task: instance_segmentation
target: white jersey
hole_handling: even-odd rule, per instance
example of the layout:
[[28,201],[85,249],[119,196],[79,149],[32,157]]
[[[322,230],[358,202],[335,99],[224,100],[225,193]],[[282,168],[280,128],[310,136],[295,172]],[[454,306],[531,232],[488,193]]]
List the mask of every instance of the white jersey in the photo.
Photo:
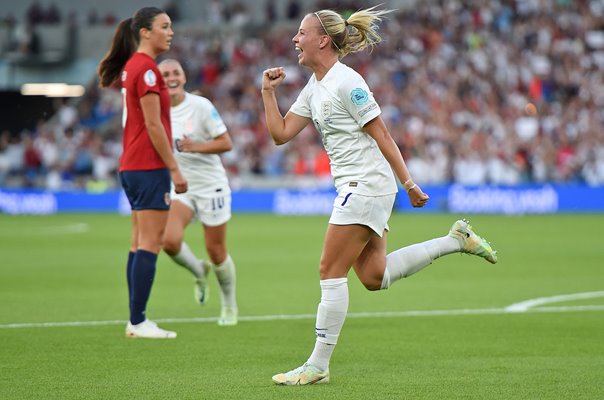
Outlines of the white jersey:
[[219,155],[215,154],[190,153],[177,151],[176,142],[185,136],[196,142],[208,142],[227,132],[227,128],[216,109],[210,101],[203,97],[185,93],[185,100],[178,105],[171,108],[171,123],[175,157],[183,175],[188,183],[188,192],[200,196],[214,196],[218,191],[222,194],[230,194],[227,175]]
[[322,139],[323,144],[330,159],[331,170],[338,193],[347,192],[373,196],[378,196],[396,193],[398,189],[392,169],[380,151],[375,140],[362,130],[363,126],[381,114],[381,110],[363,78],[355,70],[337,61],[320,82],[316,80],[314,73],[291,107],[290,112],[313,120],[314,124]]

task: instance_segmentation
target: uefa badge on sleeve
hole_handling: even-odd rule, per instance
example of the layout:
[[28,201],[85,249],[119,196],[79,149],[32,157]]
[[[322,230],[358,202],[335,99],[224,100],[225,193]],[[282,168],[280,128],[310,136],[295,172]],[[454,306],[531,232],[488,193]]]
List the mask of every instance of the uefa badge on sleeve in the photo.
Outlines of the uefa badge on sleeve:
[[356,88],[351,91],[351,100],[356,106],[360,106],[363,105],[369,101],[369,95],[364,89],[360,88]]
[[157,80],[156,76],[153,70],[150,69],[146,71],[143,77],[146,84],[150,87],[156,86]]

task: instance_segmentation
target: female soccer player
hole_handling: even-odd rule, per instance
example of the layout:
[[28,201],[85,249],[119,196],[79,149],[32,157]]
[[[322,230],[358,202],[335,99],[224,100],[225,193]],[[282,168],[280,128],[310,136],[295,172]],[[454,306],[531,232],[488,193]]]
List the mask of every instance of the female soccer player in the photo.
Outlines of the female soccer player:
[[[227,222],[231,217],[231,192],[226,173],[219,155],[232,149],[230,136],[218,112],[208,99],[185,92],[186,76],[180,63],[172,58],[161,62],[158,67],[169,89],[171,100],[171,118],[173,137],[176,149],[175,157],[189,185],[189,190],[184,194],[172,193],[172,202],[169,214],[163,246],[164,251],[178,264],[189,270],[195,277],[195,298],[201,305],[206,303],[208,296],[207,276],[210,266],[214,268],[221,291],[222,309],[218,324],[224,326],[237,325],[236,282],[235,264],[226,249],[226,234]],[[192,222],[194,216],[201,221],[204,230],[205,246],[211,263],[197,259],[187,244],[183,240],[185,228]]]
[[137,11],[134,16],[121,22],[115,32],[111,48],[99,66],[100,87],[108,87],[121,84],[123,99],[123,153],[120,159],[120,181],[132,208],[132,224],[131,243],[127,266],[127,277],[130,305],[130,319],[126,328],[126,336],[137,338],[175,338],[177,333],[160,329],[154,322],[147,319],[145,313],[156,269],[157,256],[161,248],[170,205],[170,185],[172,179],[176,193],[184,193],[187,189],[187,182],[181,173],[172,152],[171,144],[170,99],[167,87],[154,61],[158,55],[169,50],[173,35],[170,18],[164,11],[153,7],[146,7]]
[[411,275],[428,265],[438,257],[455,252],[463,252],[480,256],[493,264],[497,261],[495,253],[487,242],[474,233],[466,221],[456,221],[446,236],[402,248],[386,255],[387,222],[392,210],[397,189],[394,173],[401,183],[414,207],[423,207],[429,198],[412,179],[399,150],[380,116],[381,111],[365,81],[357,72],[339,61],[344,56],[373,46],[381,41],[376,25],[387,12],[372,7],[353,13],[346,21],[335,11],[323,10],[306,15],[293,39],[298,55],[299,64],[312,70],[313,74],[286,115],[282,116],[278,108],[275,92],[286,76],[282,67],[268,69],[263,72],[262,93],[268,129],[275,143],[282,144],[289,141],[311,122],[315,125],[330,159],[332,173],[338,195],[335,201],[325,237],[320,263],[321,298],[316,316],[316,341],[314,351],[303,365],[291,371],[273,376],[274,383],[286,385],[301,385],[329,382],[329,362],[347,313],[348,303],[347,274],[352,266],[364,286],[370,290],[386,289],[397,280]]

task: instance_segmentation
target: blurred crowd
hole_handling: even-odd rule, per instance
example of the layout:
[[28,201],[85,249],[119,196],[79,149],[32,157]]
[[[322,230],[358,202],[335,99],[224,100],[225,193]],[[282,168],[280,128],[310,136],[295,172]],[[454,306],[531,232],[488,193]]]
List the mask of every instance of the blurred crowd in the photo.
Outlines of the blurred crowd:
[[[551,182],[604,185],[604,0],[448,1],[420,1],[411,9],[392,13],[379,28],[384,41],[372,51],[348,56],[342,60],[363,74],[382,109],[382,114],[416,181],[425,185],[445,183],[511,185]],[[267,23],[257,26],[249,23],[244,3],[226,13],[216,1],[216,12],[207,14],[208,24],[221,29],[177,28],[173,48],[165,57],[181,59],[188,77],[187,89],[208,97],[220,112],[233,139],[234,149],[222,156],[234,187],[274,177],[282,184],[304,178],[329,185],[329,162],[311,123],[294,141],[279,147],[273,145],[266,130],[259,88],[262,70],[272,66],[285,66],[287,76],[278,96],[282,112],[286,112],[309,77],[307,71],[297,65],[297,55],[291,40],[305,11],[295,0],[288,3],[287,15],[277,19],[273,1],[266,1]],[[120,125],[121,99],[116,91],[100,90],[92,82],[85,97],[76,102],[58,100],[55,117],[17,135],[7,131],[0,132],[0,183],[61,189],[77,187],[99,190],[116,186],[116,169],[121,148]],[[352,10],[364,7],[354,2],[317,1],[314,9],[330,8]]]

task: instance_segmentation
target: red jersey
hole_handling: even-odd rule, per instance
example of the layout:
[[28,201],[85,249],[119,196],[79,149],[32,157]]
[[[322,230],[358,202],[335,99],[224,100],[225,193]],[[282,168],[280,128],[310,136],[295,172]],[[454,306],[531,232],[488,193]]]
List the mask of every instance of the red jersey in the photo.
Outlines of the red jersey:
[[122,124],[123,128],[123,153],[120,159],[119,171],[148,170],[166,168],[166,166],[153,146],[146,127],[140,101],[143,96],[149,92],[158,93],[160,100],[161,120],[168,137],[168,142],[172,147],[172,139],[170,117],[170,95],[166,84],[156,65],[155,60],[145,53],[137,52],[126,63],[121,76],[123,108]]

